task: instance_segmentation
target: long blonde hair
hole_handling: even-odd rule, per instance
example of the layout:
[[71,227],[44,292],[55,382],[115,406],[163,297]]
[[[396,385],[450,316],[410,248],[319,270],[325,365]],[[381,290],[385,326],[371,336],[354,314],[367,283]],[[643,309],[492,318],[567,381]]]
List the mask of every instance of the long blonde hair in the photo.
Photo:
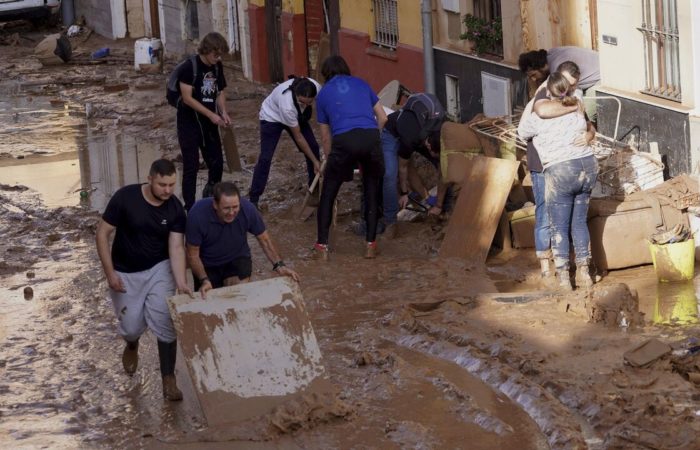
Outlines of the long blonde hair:
[[560,102],[565,106],[572,106],[578,104],[578,99],[569,93],[571,85],[561,72],[556,71],[550,74],[547,82],[547,86],[552,98]]

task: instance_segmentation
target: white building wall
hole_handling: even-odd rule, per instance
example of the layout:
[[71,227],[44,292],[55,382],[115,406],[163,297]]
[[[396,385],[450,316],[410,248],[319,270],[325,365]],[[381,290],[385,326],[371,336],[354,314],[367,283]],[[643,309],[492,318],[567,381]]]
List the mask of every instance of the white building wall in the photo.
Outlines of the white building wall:
[[607,35],[617,37],[617,46],[603,43],[601,38],[599,49],[602,86],[608,87],[624,91],[637,92],[644,87],[645,81],[644,49],[642,35],[637,29],[642,23],[641,0],[598,0],[598,27],[600,36]]

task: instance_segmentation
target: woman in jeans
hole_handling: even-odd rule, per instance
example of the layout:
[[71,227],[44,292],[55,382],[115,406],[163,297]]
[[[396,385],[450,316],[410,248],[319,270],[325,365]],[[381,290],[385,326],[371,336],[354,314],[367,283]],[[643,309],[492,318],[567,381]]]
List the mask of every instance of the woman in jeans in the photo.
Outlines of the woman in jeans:
[[587,215],[591,192],[595,184],[598,172],[598,164],[589,145],[581,145],[576,141],[590,126],[586,120],[581,102],[570,94],[572,86],[560,72],[554,72],[548,77],[547,88],[551,99],[561,102],[565,107],[578,104],[579,108],[572,112],[556,118],[542,119],[535,114],[530,117],[528,124],[519,130],[521,137],[526,138],[532,137],[539,154],[544,170],[545,186],[545,201],[550,219],[552,248],[558,283],[563,289],[572,290],[569,274],[570,235],[573,242],[577,272],[577,282],[588,288],[593,284],[589,271],[590,253],[590,239],[587,223]]

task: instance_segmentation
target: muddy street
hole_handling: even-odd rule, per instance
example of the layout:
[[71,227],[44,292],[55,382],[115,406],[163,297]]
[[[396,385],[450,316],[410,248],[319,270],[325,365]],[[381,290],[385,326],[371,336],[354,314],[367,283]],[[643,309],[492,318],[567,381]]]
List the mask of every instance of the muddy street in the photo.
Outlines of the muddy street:
[[[589,296],[578,291],[558,295],[542,282],[532,249],[493,252],[485,265],[459,259],[436,257],[448,223],[435,220],[404,222],[396,239],[380,238],[381,254],[376,260],[362,259],[362,241],[350,229],[359,216],[360,181],[346,182],[341,191],[337,223],[330,238],[334,250],[328,262],[308,258],[316,235],[315,218],[301,222],[296,215],[304,196],[305,162],[288,137],[281,140],[261,207],[268,228],[286,262],[301,275],[301,289],[334,391],[330,397],[313,399],[244,423],[207,427],[181,356],[176,370],[185,398],[180,404],[163,401],[155,337],[148,332],[141,340],[140,365],[133,378],[123,372],[121,359],[122,345],[95,244],[95,226],[110,196],[119,186],[144,181],[151,161],[162,156],[181,164],[175,130],[175,110],[166,103],[163,84],[175,61],[167,61],[163,73],[138,73],[133,70],[133,40],[109,41],[95,35],[72,44],[79,55],[110,45],[113,57],[100,64],[81,63],[43,68],[30,52],[41,31],[24,30],[29,39],[14,46],[0,46],[0,233],[0,447],[5,448],[218,448],[289,449],[305,448],[634,449],[700,449],[700,392],[687,373],[700,372],[700,355],[686,351],[700,340],[698,305],[699,276],[687,283],[659,285],[651,266],[610,272]],[[259,148],[258,109],[271,87],[246,82],[233,64],[227,64],[228,105],[244,171],[223,174],[247,193]],[[676,352],[637,368],[624,363],[624,354],[650,338],[670,344]],[[259,245],[252,242],[254,281],[275,276]],[[197,192],[204,186],[206,170],[199,173]],[[631,292],[618,287],[626,282]]]

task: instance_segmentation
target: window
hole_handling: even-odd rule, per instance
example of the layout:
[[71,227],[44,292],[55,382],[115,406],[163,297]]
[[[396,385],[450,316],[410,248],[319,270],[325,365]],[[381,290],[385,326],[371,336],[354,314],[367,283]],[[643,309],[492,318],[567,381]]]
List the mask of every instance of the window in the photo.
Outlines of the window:
[[374,19],[375,31],[373,43],[379,46],[395,49],[398,42],[398,30],[397,7],[398,0],[373,0],[372,3],[374,14]]
[[472,50],[478,54],[490,54],[503,57],[503,37],[501,11],[501,5],[500,0],[472,0],[472,12],[464,16],[463,21],[465,32],[459,37],[471,41],[473,45]]
[[473,16],[489,21],[501,17],[501,7],[500,0],[473,0]]
[[681,98],[680,73],[679,42],[677,11],[677,0],[642,0],[642,25],[638,29],[642,34],[644,45],[645,75],[646,85],[642,92],[652,95],[680,102]]

